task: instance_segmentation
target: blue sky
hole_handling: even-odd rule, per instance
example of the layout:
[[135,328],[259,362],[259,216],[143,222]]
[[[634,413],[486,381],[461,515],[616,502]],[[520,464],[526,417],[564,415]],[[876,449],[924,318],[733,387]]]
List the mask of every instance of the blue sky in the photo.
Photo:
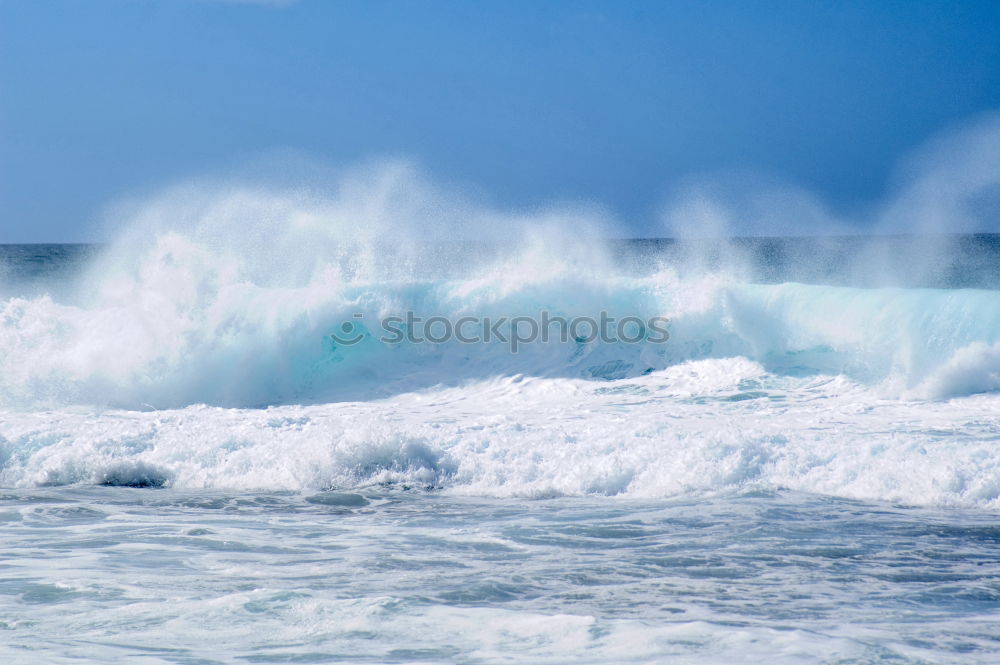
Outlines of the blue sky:
[[421,2],[148,0],[0,0],[0,242],[94,240],[101,208],[115,199],[199,174],[221,172],[275,150],[296,151],[335,165],[386,155],[413,158],[433,176],[482,188],[499,207],[523,208],[554,200],[590,200],[605,205],[639,235],[652,234],[657,213],[672,185],[691,175],[736,170],[762,174],[809,189],[836,210],[860,207],[884,197],[899,158],[946,127],[1000,107],[1000,2],[860,2],[748,1],[652,2]]

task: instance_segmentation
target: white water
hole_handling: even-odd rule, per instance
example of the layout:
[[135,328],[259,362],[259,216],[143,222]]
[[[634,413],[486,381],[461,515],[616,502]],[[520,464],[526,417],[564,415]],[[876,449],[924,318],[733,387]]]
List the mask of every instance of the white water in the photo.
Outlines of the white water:
[[[626,272],[594,237],[602,231],[593,218],[571,233],[569,212],[516,219],[458,204],[432,205],[410,171],[383,172],[367,189],[348,178],[334,198],[318,199],[293,192],[185,189],[169,192],[137,214],[127,232],[96,260],[71,297],[10,297],[0,313],[0,484],[11,487],[77,483],[128,484],[131,476],[176,487],[293,489],[362,486],[390,480],[489,496],[617,495],[651,498],[750,485],[923,505],[997,506],[1000,495],[1000,453],[993,446],[1000,424],[1000,291],[755,283],[742,278],[738,258],[709,272],[695,260]],[[408,310],[425,317],[566,316],[667,317],[671,336],[665,343],[531,342],[512,353],[508,343],[385,343],[379,340],[379,320]],[[398,225],[393,214],[428,220],[429,209],[447,220],[467,214],[466,238],[416,234],[436,226]],[[347,321],[359,322],[370,335],[355,346],[337,345],[328,336]],[[484,227],[488,241],[467,239]]]

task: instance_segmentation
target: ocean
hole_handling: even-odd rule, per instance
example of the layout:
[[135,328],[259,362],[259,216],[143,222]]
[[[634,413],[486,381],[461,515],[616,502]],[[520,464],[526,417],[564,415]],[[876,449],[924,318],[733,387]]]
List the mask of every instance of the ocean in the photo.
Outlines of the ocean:
[[489,239],[316,233],[316,219],[296,217],[296,230],[270,236],[271,216],[258,226],[134,231],[107,245],[0,245],[0,662],[13,663],[1000,663],[1000,235],[971,235],[598,241],[570,229],[498,233]]

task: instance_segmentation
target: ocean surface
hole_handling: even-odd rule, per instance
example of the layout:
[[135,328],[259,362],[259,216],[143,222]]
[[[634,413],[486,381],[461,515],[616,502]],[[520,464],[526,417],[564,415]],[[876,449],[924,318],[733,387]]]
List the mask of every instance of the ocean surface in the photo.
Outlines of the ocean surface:
[[[580,242],[574,232],[512,233],[510,241],[320,234],[296,216],[297,231],[270,236],[260,227],[136,231],[106,245],[0,245],[0,663],[935,663],[1000,663],[1000,236],[968,235]],[[606,339],[581,334],[523,341],[515,351],[507,340],[384,339],[387,316],[467,320],[474,333],[503,317],[665,320],[669,338]]]

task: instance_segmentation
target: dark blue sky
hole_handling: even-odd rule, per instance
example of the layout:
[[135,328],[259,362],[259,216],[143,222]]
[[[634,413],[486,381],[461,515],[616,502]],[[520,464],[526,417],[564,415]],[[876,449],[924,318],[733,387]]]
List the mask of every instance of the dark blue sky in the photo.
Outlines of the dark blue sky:
[[881,199],[898,158],[938,132],[975,114],[1000,108],[1000,2],[810,2],[798,1],[602,2],[367,2],[308,0],[280,3],[189,0],[0,0],[0,242],[94,240],[100,207],[119,197],[199,174],[225,171],[261,153],[291,148],[336,165],[381,155],[413,157],[434,176],[478,186],[500,207],[534,206],[554,199],[600,201],[631,225],[637,235],[648,233],[669,186],[690,174],[736,169],[765,174],[809,188],[836,208],[848,209]]

